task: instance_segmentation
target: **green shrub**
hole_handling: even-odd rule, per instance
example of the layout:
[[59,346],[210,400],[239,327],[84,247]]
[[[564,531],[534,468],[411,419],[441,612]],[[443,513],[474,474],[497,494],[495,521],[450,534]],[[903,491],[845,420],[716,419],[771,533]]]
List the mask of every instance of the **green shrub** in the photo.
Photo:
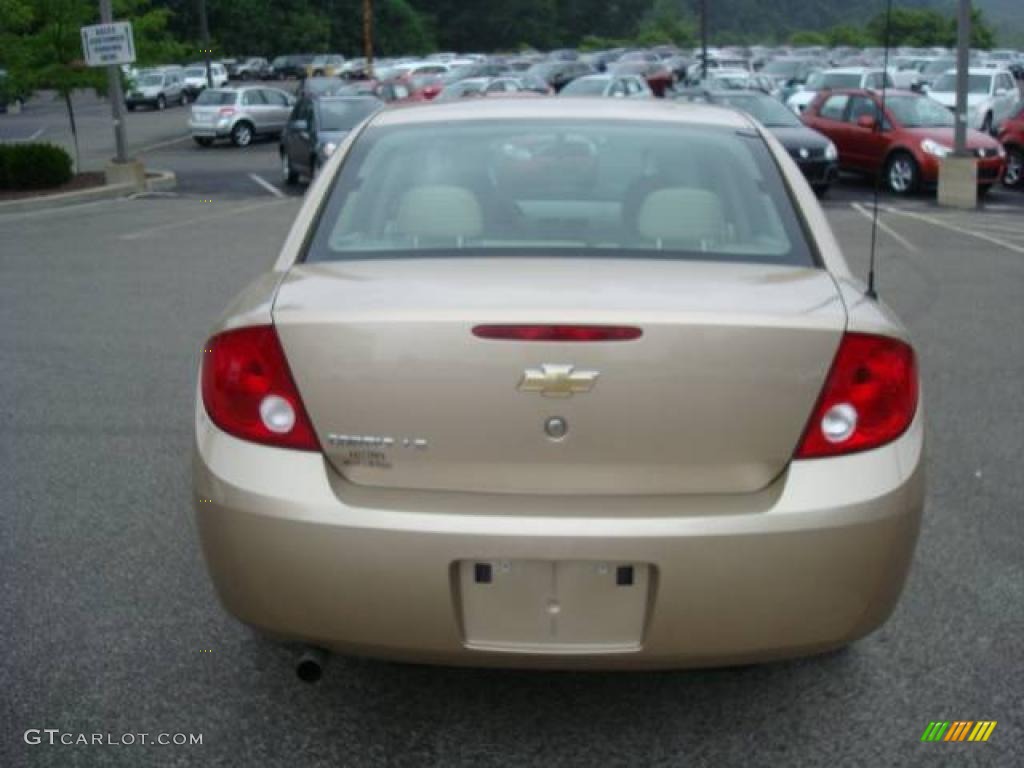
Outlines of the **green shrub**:
[[72,178],[72,159],[63,148],[51,144],[35,143],[0,145],[0,189],[42,189],[60,186]]

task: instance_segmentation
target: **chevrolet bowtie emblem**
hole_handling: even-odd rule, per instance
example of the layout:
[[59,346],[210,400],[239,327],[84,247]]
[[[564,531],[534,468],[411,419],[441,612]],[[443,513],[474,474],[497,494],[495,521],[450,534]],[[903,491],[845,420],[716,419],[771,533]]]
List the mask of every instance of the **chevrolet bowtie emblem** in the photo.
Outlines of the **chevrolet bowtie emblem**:
[[567,398],[576,394],[589,392],[594,386],[599,375],[599,371],[587,370],[576,370],[573,365],[553,364],[543,364],[538,368],[526,369],[517,387],[519,391],[540,393],[544,397]]

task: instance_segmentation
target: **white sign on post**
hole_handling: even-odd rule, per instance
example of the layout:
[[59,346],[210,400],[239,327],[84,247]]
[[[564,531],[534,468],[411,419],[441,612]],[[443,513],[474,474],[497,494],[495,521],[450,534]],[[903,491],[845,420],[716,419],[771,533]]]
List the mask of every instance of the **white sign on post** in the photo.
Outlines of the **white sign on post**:
[[114,22],[112,23],[81,27],[82,46],[87,66],[94,67],[134,63],[136,57],[131,22]]

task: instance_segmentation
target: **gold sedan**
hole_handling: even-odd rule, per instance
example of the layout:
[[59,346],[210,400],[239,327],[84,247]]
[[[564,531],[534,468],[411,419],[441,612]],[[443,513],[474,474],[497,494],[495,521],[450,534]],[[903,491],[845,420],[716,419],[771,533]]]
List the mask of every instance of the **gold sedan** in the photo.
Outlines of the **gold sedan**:
[[557,667],[684,667],[768,660],[840,647],[877,628],[893,610],[908,573],[922,512],[924,424],[914,352],[899,321],[852,276],[811,189],[777,140],[746,116],[720,108],[656,101],[498,99],[382,111],[347,136],[313,184],[275,266],[242,292],[218,322],[205,346],[195,416],[194,497],[202,545],[215,587],[231,614],[273,635],[345,653],[452,664]]

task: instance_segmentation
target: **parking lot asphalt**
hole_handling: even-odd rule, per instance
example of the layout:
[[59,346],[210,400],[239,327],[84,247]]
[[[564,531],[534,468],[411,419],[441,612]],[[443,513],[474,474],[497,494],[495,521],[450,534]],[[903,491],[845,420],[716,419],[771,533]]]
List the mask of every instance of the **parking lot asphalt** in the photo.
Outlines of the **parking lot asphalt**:
[[[334,658],[316,687],[295,680],[293,650],[260,638],[222,612],[206,576],[191,515],[189,453],[196,368],[207,329],[235,292],[271,263],[299,206],[300,190],[275,195],[252,176],[280,189],[273,141],[245,149],[199,149],[186,140],[145,153],[147,163],[176,170],[180,184],[175,196],[110,201],[56,211],[0,216],[0,467],[0,550],[3,706],[0,766],[145,765],[498,765],[793,766],[1016,765],[1024,751],[1024,476],[1020,471],[1024,365],[1024,197],[1000,190],[982,212],[939,210],[929,197],[900,202],[883,196],[878,256],[879,293],[908,323],[920,356],[929,433],[929,489],[924,525],[909,584],[891,621],[847,650],[809,659],[730,669],[647,673],[545,673],[436,668]],[[870,185],[854,182],[836,188],[824,205],[853,269],[863,276],[868,260]],[[28,746],[22,734],[38,727],[75,734],[202,733],[202,746]],[[999,724],[986,744],[921,744],[929,720],[996,720]]]

